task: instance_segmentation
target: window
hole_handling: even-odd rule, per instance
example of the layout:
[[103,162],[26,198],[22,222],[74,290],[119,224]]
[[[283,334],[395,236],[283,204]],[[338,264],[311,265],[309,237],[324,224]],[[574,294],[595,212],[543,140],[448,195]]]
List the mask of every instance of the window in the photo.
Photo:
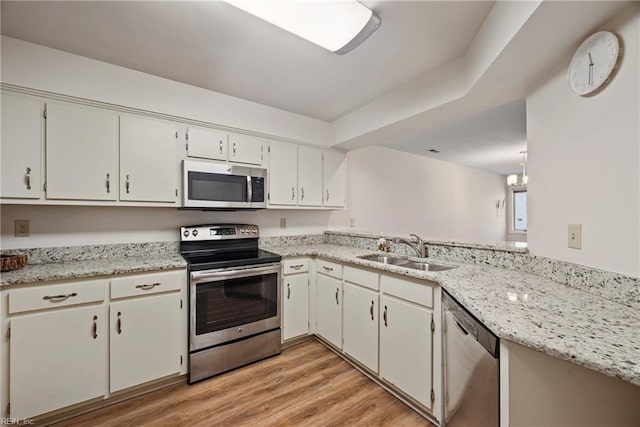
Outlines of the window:
[[519,190],[513,189],[513,230],[516,232],[520,232],[527,233],[527,189]]

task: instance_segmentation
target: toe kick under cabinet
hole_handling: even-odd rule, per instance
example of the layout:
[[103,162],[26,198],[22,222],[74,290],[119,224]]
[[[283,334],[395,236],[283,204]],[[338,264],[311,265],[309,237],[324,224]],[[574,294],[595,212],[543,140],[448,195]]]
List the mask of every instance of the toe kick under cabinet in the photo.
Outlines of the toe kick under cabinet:
[[52,415],[69,406],[103,400],[115,393],[158,380],[186,373],[187,327],[186,304],[186,274],[184,270],[171,270],[160,272],[146,273],[45,284],[24,285],[2,290],[1,308],[3,333],[0,378],[2,385],[2,417],[29,418],[44,415]]

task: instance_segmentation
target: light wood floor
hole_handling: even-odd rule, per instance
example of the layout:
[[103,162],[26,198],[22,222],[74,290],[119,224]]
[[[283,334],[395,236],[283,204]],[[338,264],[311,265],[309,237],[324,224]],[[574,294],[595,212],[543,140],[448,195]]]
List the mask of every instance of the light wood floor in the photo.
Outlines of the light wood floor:
[[294,425],[315,426],[424,426],[433,427],[433,425],[318,342],[311,340],[287,349],[280,355],[190,386],[185,384],[177,385],[123,402],[66,421],[56,426],[273,426]]

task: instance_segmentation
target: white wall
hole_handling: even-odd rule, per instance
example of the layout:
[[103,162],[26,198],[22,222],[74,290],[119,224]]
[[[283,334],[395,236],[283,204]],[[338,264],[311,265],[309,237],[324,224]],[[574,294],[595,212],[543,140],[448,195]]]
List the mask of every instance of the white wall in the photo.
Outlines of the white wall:
[[[529,230],[528,237],[530,251],[535,254],[635,276],[640,275],[640,121],[640,5],[636,4],[601,28],[615,32],[620,36],[624,49],[623,58],[616,76],[604,91],[592,97],[579,97],[569,90],[565,76],[570,56],[551,73],[546,80],[527,97]],[[567,224],[582,224],[582,250],[567,248]]]
[[329,145],[329,124],[325,122],[260,104],[95,60],[8,37],[1,36],[1,82],[25,87],[156,112],[242,129],[319,145]]
[[[137,242],[158,241],[177,241],[179,237],[178,230],[180,226],[212,223],[243,223],[258,224],[262,237],[321,233],[328,228],[346,225],[334,220],[335,215],[334,211],[315,211],[269,210],[225,212],[188,211],[169,208],[51,206],[2,205],[0,215],[0,248],[5,249]],[[14,223],[15,219],[27,219],[31,221],[31,237],[14,237]],[[280,218],[287,218],[287,229],[280,229]]]
[[355,219],[355,228],[362,231],[404,234],[413,233],[432,239],[453,239],[461,241],[500,241],[505,239],[505,217],[496,211],[496,201],[505,198],[504,177],[464,166],[381,147],[369,147],[348,152],[348,212],[343,213]]

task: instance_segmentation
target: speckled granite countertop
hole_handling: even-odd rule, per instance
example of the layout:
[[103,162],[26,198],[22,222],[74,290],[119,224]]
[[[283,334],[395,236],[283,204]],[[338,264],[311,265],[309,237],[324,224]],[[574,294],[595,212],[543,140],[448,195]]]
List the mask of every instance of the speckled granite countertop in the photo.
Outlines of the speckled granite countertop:
[[[382,270],[415,278],[432,280],[438,283],[497,335],[501,338],[606,374],[640,386],[640,311],[535,275],[509,270],[460,263],[456,269],[440,272],[426,272],[359,259],[358,256],[375,253],[370,250],[335,245],[319,244],[294,246],[270,246],[265,249],[278,253],[284,257],[303,256],[318,256],[329,259]],[[437,261],[447,266],[452,263]]]
[[0,273],[0,287],[23,284],[59,280],[99,276],[181,268],[186,268],[186,261],[177,253],[170,253],[166,254],[159,254],[143,256],[122,258],[109,258],[55,262],[38,264],[30,264],[19,270]]

